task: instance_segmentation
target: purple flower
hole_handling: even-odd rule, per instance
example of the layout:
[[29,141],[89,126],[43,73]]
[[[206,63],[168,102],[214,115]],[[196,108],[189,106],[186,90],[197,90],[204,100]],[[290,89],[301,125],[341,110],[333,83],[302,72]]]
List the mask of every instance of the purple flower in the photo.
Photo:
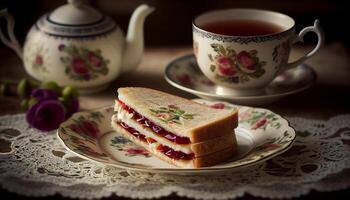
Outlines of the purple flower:
[[65,114],[66,112],[64,107],[59,101],[55,100],[47,100],[43,101],[40,101],[32,106],[27,112],[26,115],[26,119],[29,124],[38,129],[44,131],[50,131],[58,128],[61,123],[65,120]]
[[57,98],[57,93],[55,91],[48,89],[34,89],[31,94],[31,98],[32,97],[38,100],[39,101],[52,100],[56,100]]
[[66,116],[66,118],[68,118],[73,114],[78,111],[79,111],[79,102],[78,98],[74,98],[70,101],[70,105],[68,105]]

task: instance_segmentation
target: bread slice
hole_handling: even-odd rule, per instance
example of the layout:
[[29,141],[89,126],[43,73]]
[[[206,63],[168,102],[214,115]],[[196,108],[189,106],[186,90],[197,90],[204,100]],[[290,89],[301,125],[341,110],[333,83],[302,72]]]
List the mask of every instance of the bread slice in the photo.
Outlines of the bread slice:
[[[192,143],[197,143],[202,142],[230,134],[237,127],[238,119],[238,114],[236,109],[228,110],[222,110],[216,109],[179,97],[159,91],[147,88],[135,87],[118,88],[118,99],[159,126],[179,136],[188,137]],[[169,121],[156,115],[161,114],[172,109],[180,115],[178,120]]]
[[[146,127],[142,127],[142,126],[132,119],[129,119],[124,121],[127,124],[143,134],[144,135],[153,139],[161,144],[168,146],[175,150],[184,152],[185,153],[194,153],[196,157],[202,156],[213,153],[232,146],[236,146],[236,140],[235,135],[233,130],[228,134],[218,137],[214,139],[203,142],[186,144],[175,144],[162,137],[155,135],[151,129]],[[112,122],[112,126],[115,126],[113,124],[117,124],[118,120],[118,114],[122,114],[126,111],[119,111],[119,113],[112,116]]]
[[113,123],[113,120],[112,122],[112,126],[117,132],[122,134],[125,137],[132,141],[136,144],[143,147],[154,155],[163,160],[169,163],[179,167],[186,168],[195,168],[206,167],[218,164],[228,160],[234,155],[236,148],[236,146],[231,146],[220,151],[215,152],[211,154],[204,156],[197,157],[191,160],[175,160],[168,157],[162,153],[153,148],[146,142],[144,142],[135,137],[129,133],[119,125],[117,123]]

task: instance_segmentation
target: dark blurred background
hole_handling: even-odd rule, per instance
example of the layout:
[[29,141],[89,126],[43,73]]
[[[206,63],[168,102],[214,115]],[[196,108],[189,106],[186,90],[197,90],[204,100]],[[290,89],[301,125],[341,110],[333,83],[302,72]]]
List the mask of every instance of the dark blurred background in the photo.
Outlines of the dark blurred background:
[[[334,0],[233,0],[86,0],[91,4],[104,13],[113,17],[125,32],[130,16],[135,8],[140,4],[145,3],[156,7],[156,11],[147,18],[145,26],[145,38],[147,46],[190,45],[192,36],[191,23],[193,17],[208,10],[230,8],[255,8],[272,10],[284,13],[294,18],[297,24],[297,31],[306,26],[312,25],[316,18],[320,19],[322,28],[326,31],[326,42],[331,43],[335,41],[340,41],[349,46],[350,42],[350,29],[348,28],[350,16],[346,1]],[[15,32],[21,42],[23,42],[26,34],[33,23],[43,14],[51,11],[57,7],[66,3],[66,0],[0,0],[0,9],[7,8],[14,16],[16,21]],[[314,42],[316,37],[311,34],[309,34],[305,41]],[[3,20],[1,20],[2,27],[4,25]]]

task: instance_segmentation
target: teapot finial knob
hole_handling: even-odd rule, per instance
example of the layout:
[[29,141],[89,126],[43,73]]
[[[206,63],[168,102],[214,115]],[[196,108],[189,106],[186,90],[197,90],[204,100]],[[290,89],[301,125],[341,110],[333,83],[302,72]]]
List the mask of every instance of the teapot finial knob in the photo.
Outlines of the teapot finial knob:
[[68,0],[68,3],[74,5],[76,7],[81,7],[79,6],[83,4],[83,1],[81,0]]

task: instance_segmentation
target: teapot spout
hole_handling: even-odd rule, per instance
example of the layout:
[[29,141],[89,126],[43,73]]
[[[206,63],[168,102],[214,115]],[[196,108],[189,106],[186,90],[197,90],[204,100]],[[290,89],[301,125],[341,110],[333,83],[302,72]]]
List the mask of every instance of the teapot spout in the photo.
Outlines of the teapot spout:
[[122,64],[122,71],[125,72],[130,71],[136,68],[138,65],[141,59],[144,48],[144,35],[143,37],[144,31],[143,32],[144,26],[144,22],[147,16],[154,11],[155,8],[144,4],[142,4],[134,11],[130,20],[127,33],[124,50],[124,54]]

